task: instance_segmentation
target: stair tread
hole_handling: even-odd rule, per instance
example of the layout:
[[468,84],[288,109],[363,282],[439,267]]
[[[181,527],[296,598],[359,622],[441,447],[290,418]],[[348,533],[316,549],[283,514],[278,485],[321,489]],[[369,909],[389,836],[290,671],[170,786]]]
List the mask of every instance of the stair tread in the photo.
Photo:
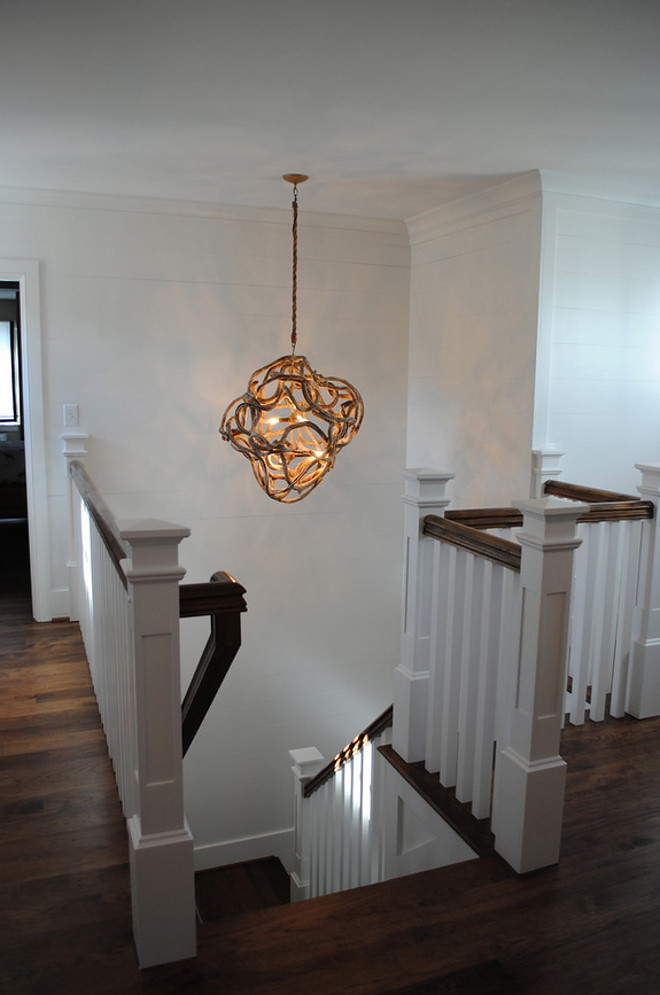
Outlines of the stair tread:
[[204,923],[236,915],[240,915],[289,903],[290,888],[289,877],[278,857],[267,857],[197,872],[195,876],[195,890],[197,911],[200,922]]

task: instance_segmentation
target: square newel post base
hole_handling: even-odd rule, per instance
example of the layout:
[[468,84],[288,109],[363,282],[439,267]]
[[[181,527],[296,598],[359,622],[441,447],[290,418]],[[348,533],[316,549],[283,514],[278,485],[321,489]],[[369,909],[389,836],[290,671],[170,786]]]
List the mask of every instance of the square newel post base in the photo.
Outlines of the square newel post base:
[[640,572],[636,605],[636,623],[633,634],[629,687],[625,711],[640,719],[660,715],[660,464],[635,464],[642,474],[642,481],[638,488],[641,498],[654,504],[654,517],[644,523]]
[[140,967],[144,968],[194,957],[196,953],[196,939],[193,838],[187,826],[178,831],[149,838],[141,835],[139,818],[135,816],[128,820],[133,928]]
[[427,713],[429,686],[429,671],[411,672],[401,665],[395,669],[393,687],[395,710],[392,745],[395,751],[408,763],[414,763],[426,758]]
[[290,899],[292,903],[310,898],[311,888],[310,876],[311,870],[311,837],[312,827],[309,822],[310,812],[304,812],[304,788],[315,775],[320,772],[324,764],[324,758],[316,746],[288,751],[293,763],[292,770],[294,777],[294,865],[290,875]]
[[559,757],[529,763],[510,748],[499,752],[496,763],[492,828],[496,838],[495,849],[518,873],[524,873],[555,864],[559,860],[566,775],[566,763]]
[[637,640],[633,643],[632,650],[631,671],[627,706],[626,711],[636,718],[641,719],[660,715],[660,640]]

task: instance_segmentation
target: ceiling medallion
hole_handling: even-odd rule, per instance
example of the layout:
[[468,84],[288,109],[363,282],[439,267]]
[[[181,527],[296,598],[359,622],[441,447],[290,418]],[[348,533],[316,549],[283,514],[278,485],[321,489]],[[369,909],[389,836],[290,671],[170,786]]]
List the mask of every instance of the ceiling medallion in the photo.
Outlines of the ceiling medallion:
[[345,380],[321,375],[313,370],[305,356],[296,356],[297,332],[297,254],[298,232],[298,185],[309,178],[303,174],[285,174],[282,178],[293,185],[293,248],[291,354],[277,359],[252,373],[245,393],[230,404],[224,413],[219,431],[223,438],[250,461],[255,478],[268,496],[282,503],[292,503],[302,500],[317,486],[333,466],[338,452],[352,440],[360,428],[363,417],[363,402],[358,390]]

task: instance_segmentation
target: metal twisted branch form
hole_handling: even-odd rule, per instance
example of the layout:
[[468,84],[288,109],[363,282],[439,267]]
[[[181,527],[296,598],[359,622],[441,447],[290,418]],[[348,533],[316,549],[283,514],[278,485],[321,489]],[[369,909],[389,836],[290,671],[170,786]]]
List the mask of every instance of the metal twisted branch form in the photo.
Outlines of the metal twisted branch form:
[[282,178],[294,185],[292,238],[293,242],[292,267],[291,355],[280,358],[252,374],[246,392],[229,405],[223,417],[219,432],[236,450],[250,460],[255,477],[268,496],[283,503],[293,503],[306,497],[321,481],[334,464],[337,452],[353,438],[359,429],[363,419],[363,403],[359,392],[346,380],[325,377],[313,371],[305,357],[295,355],[297,339],[297,298],[298,222],[297,185],[308,178],[303,174],[287,174]]
[[305,356],[290,355],[280,358],[255,372],[251,377],[245,394],[231,403],[223,416],[220,432],[237,450],[250,460],[255,477],[268,496],[283,503],[293,503],[303,499],[318,485],[333,465],[338,451],[350,442],[360,428],[363,416],[363,403],[359,392],[345,380],[325,377],[312,370]]

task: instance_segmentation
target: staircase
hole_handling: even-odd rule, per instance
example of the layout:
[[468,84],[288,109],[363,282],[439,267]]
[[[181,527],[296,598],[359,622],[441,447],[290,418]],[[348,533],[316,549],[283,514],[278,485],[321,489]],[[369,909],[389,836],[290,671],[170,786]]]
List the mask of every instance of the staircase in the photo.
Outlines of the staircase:
[[560,853],[567,762],[560,755],[560,736],[566,714],[574,724],[612,716],[660,714],[658,640],[654,635],[660,599],[660,551],[656,542],[659,471],[644,466],[643,499],[551,481],[545,484],[546,499],[520,501],[517,508],[446,511],[444,487],[452,475],[413,470],[406,477],[405,580],[401,663],[396,672],[393,736],[382,743],[383,714],[317,775],[322,758],[314,748],[291,752],[296,780],[296,850],[291,897],[306,898],[463,861],[496,851],[520,874],[557,864]]
[[660,719],[606,718],[603,723],[567,728],[562,732],[562,754],[569,762],[561,864],[529,875],[516,875],[497,854],[352,890],[223,920],[200,928],[198,960],[202,978],[222,980],[224,995],[405,995],[433,995],[446,992],[492,993],[521,991],[529,995],[571,995],[580,990],[597,995],[656,995],[660,967],[657,931],[660,915],[657,868],[660,864],[660,837],[656,831],[660,814]]

